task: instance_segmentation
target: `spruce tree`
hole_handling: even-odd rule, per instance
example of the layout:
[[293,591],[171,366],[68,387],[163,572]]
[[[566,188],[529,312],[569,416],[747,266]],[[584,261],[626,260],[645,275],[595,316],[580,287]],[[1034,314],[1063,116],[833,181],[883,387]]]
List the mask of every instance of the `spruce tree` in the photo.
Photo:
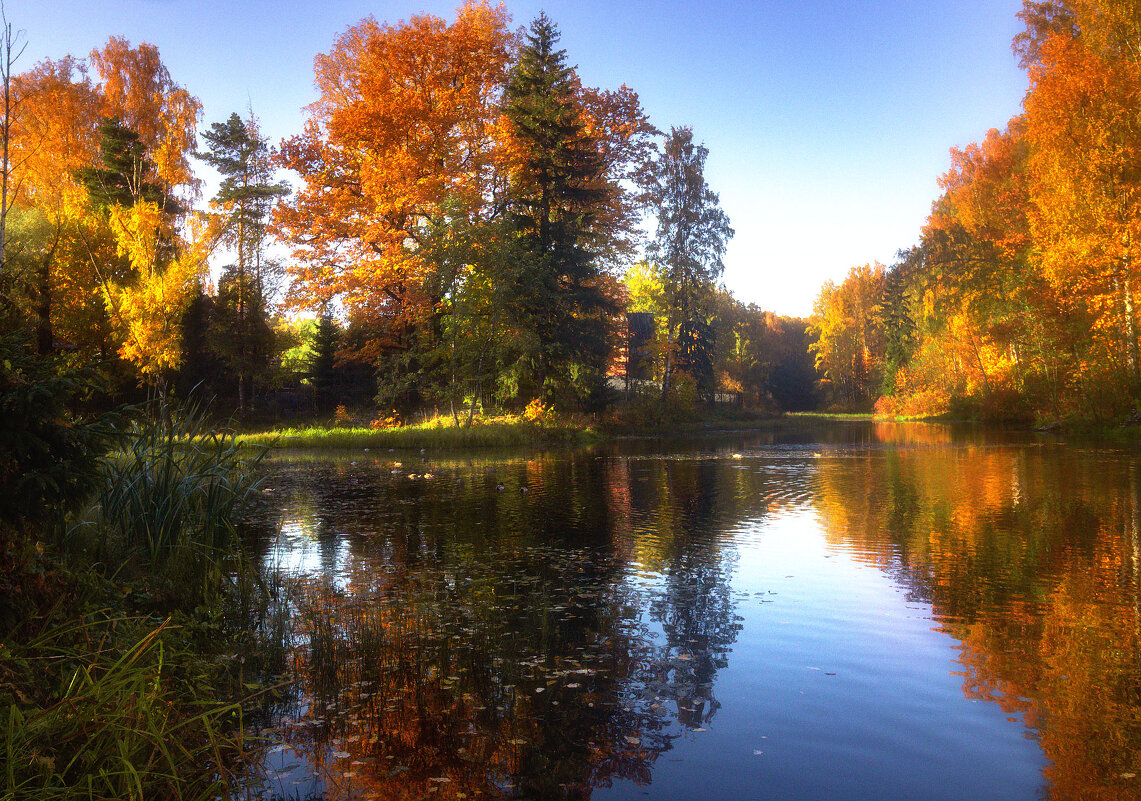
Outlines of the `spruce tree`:
[[597,148],[585,129],[575,73],[567,64],[565,51],[557,48],[560,32],[544,13],[533,21],[509,78],[505,96],[505,113],[521,157],[510,187],[508,203],[522,253],[506,290],[518,333],[515,371],[519,395],[537,394],[549,400],[563,400],[571,389],[582,397],[599,382],[609,354],[607,315],[615,310],[601,289],[599,260],[588,243],[603,194],[599,186],[605,168]]
[[312,343],[313,354],[308,366],[308,376],[315,390],[316,404],[319,410],[326,411],[331,408],[337,376],[336,368],[337,352],[340,346],[341,330],[331,310],[326,306],[318,319]]

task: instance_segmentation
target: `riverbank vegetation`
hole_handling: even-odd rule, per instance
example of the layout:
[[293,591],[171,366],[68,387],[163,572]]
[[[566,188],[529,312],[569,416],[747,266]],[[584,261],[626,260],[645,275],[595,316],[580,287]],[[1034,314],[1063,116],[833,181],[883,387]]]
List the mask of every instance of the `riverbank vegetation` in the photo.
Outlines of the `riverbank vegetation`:
[[40,360],[13,336],[3,340],[0,409],[5,448],[0,470],[0,705],[3,715],[1,797],[5,799],[81,798],[106,799],[165,797],[203,800],[230,793],[245,779],[251,750],[242,724],[251,699],[280,669],[287,632],[272,582],[248,560],[236,533],[237,516],[257,488],[248,470],[251,455],[239,453],[230,436],[201,437],[201,416],[158,406],[98,414],[81,410],[98,404],[99,381],[91,373]]
[[916,246],[903,251],[895,264],[854,267],[840,284],[827,284],[818,297],[813,325],[817,363],[825,375],[830,402],[889,415],[940,415],[1032,420],[1071,418],[1101,427],[1129,416],[1141,400],[1136,301],[1141,185],[1135,165],[1141,152],[1139,54],[1131,44],[1141,32],[1141,15],[1129,4],[1096,0],[1026,2],[1019,16],[1025,26],[1013,46],[1030,79],[1021,113],[977,142],[951,151],[951,167],[940,179],[941,190]]

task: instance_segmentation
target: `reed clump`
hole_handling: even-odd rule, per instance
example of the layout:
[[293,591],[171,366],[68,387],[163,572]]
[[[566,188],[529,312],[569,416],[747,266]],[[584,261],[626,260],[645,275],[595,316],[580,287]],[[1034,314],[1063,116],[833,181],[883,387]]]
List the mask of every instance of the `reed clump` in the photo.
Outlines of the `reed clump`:
[[8,529],[7,539],[19,545],[4,554],[5,587],[26,587],[25,598],[5,599],[22,612],[0,630],[0,800],[45,799],[207,799],[241,796],[254,752],[244,725],[245,714],[283,663],[290,636],[280,586],[255,565],[242,548],[238,527],[242,511],[259,487],[253,469],[260,454],[238,448],[231,434],[211,432],[200,407],[140,415],[119,437],[120,448],[98,460],[103,479],[86,506],[54,524],[26,519]]

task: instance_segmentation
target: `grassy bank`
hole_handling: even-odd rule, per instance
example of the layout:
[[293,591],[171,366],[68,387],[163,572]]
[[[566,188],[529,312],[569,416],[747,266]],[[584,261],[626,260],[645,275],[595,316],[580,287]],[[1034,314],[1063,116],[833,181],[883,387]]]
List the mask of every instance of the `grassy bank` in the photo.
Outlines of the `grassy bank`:
[[600,422],[584,419],[565,419],[540,425],[519,417],[478,418],[471,426],[457,425],[449,418],[435,418],[424,423],[380,429],[348,424],[322,423],[239,433],[234,438],[239,445],[289,449],[345,449],[458,451],[462,450],[595,444],[613,436],[638,436],[655,437],[707,433],[711,431],[743,431],[778,427],[790,421],[767,414],[708,414],[645,420],[610,419]]
[[119,435],[120,448],[107,456],[86,455],[100,477],[82,502],[56,516],[0,519],[0,714],[5,715],[0,736],[0,799],[210,799],[240,795],[254,755],[243,721],[253,699],[281,668],[288,632],[271,583],[248,559],[235,532],[236,515],[257,489],[246,461],[229,437],[195,438],[203,429],[202,419],[182,418],[177,424],[139,424]]
[[419,424],[379,429],[348,424],[315,424],[311,426],[285,427],[270,430],[238,433],[235,439],[240,446],[257,446],[290,448],[429,450],[442,451],[482,448],[502,448],[524,446],[591,444],[600,438],[598,431],[589,424],[564,423],[541,425],[519,418],[507,417],[479,419],[470,426],[456,424],[449,418],[439,417]]

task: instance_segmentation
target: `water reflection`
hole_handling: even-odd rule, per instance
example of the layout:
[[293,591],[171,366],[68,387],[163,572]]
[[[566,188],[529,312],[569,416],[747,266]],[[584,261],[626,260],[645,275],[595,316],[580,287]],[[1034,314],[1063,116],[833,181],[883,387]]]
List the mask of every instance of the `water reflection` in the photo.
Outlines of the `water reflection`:
[[[938,426],[863,424],[676,443],[627,443],[599,452],[500,459],[295,459],[274,463],[258,525],[266,558],[302,578],[296,594],[295,696],[274,733],[286,745],[269,759],[272,792],[342,798],[564,798],[709,795],[710,765],[722,765],[717,787],[763,787],[772,798],[865,797],[870,786],[886,795],[922,791],[926,797],[1122,798],[1134,792],[1141,762],[1141,600],[1141,481],[1138,464],[1123,455]],[[833,684],[810,685],[817,700],[797,708],[805,669]],[[816,760],[821,752],[849,760],[831,783]],[[941,695],[935,684],[954,671],[958,692]],[[1004,725],[1035,739],[1028,747],[1008,739]],[[879,636],[896,644],[894,654],[868,646]],[[784,732],[782,743],[764,743],[765,732]],[[917,610],[935,622],[912,626]],[[856,732],[883,747],[859,746]]]
[[1048,761],[1045,771],[1051,799],[1132,797],[1141,763],[1141,666],[1139,659],[1138,527],[1140,504],[1137,461],[1122,455],[1042,444],[1019,448],[964,445],[938,454],[891,451],[858,459],[821,461],[819,499],[830,541],[895,574],[915,599],[928,601],[943,628],[961,642],[960,671],[964,697],[992,702],[1034,732]]

